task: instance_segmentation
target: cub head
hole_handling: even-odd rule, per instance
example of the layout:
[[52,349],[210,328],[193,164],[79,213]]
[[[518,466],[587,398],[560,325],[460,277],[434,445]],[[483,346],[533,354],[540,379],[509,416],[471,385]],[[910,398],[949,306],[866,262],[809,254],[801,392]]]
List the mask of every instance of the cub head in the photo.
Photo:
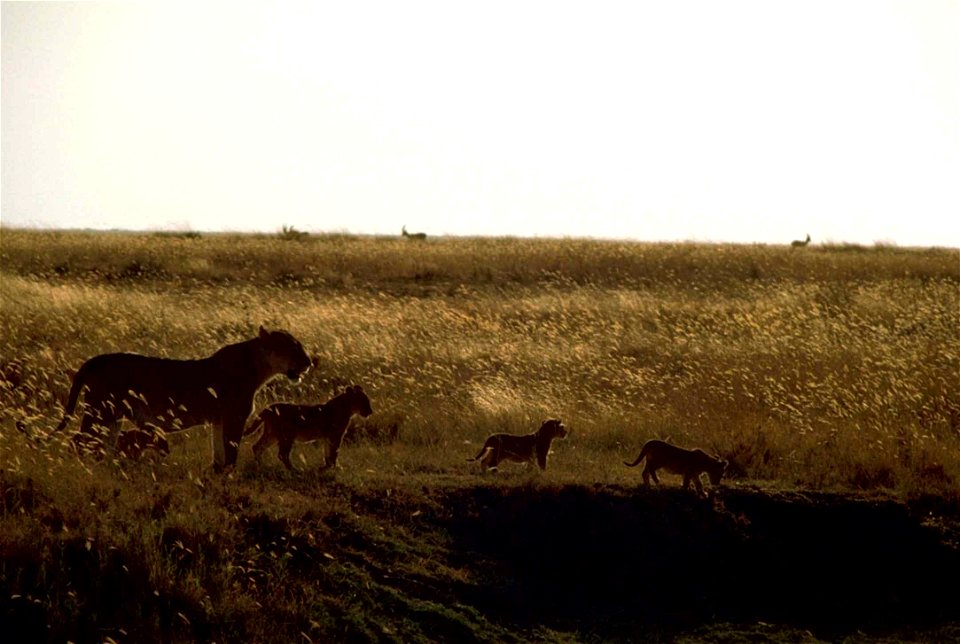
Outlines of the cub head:
[[716,486],[720,484],[721,479],[726,470],[728,463],[727,461],[719,458],[713,458],[710,466],[707,470],[708,477],[712,485]]
[[345,392],[350,398],[352,412],[363,417],[369,417],[373,412],[372,407],[368,397],[360,385],[356,385],[347,388]]
[[538,435],[554,438],[563,438],[567,436],[567,430],[560,419],[546,419],[541,425],[538,431]]
[[305,351],[301,343],[289,333],[282,330],[268,331],[262,325],[259,330],[259,339],[265,347],[268,361],[274,373],[284,373],[290,380],[298,382],[310,367],[312,363],[310,358]]

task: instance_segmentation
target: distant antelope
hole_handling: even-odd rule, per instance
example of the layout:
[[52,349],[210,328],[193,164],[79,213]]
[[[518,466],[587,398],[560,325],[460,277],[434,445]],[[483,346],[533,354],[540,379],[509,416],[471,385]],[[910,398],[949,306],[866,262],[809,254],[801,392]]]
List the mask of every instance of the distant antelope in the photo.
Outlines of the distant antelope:
[[810,243],[811,239],[808,233],[805,240],[795,240],[791,242],[791,247],[805,247]]
[[410,239],[417,240],[426,240],[427,236],[425,232],[410,233],[406,231],[405,224],[402,228],[402,236]]

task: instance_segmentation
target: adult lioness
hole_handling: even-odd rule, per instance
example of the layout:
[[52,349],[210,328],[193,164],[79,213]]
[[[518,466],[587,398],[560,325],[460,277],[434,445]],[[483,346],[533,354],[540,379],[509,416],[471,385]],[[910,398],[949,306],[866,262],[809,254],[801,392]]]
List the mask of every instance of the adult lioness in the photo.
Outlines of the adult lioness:
[[246,341],[226,346],[205,359],[179,360],[120,353],[98,355],[86,361],[74,376],[64,417],[57,429],[61,430],[69,423],[82,389],[86,389],[86,407],[80,423],[80,431],[72,438],[78,447],[100,449],[106,446],[114,447],[120,420],[128,418],[142,430],[172,432],[209,422],[213,427],[214,468],[219,471],[236,463],[238,447],[246,420],[252,409],[255,392],[271,377],[282,374],[297,382],[312,364],[300,342],[286,331],[268,331],[261,327],[258,336]]
[[307,442],[321,440],[325,441],[325,469],[336,466],[338,452],[350,420],[355,413],[366,418],[373,413],[369,399],[360,385],[349,387],[343,392],[321,405],[300,405],[288,403],[276,403],[262,410],[258,417],[244,432],[244,436],[253,434],[262,426],[264,432],[253,448],[258,461],[263,451],[275,443],[279,443],[278,456],[287,469],[293,470],[289,457],[294,441]]
[[703,472],[707,473],[712,485],[718,486],[728,464],[727,461],[709,455],[700,449],[685,449],[660,440],[649,440],[643,445],[637,458],[632,463],[624,462],[629,467],[636,466],[646,457],[646,464],[642,473],[645,486],[649,486],[649,479],[653,478],[655,483],[660,484],[656,471],[661,468],[683,476],[683,488],[688,489],[690,482],[694,482],[698,494],[702,495],[704,491],[700,477]]
[[520,436],[502,433],[489,436],[476,456],[468,461],[481,460],[481,468],[487,470],[496,468],[501,461],[506,460],[518,462],[536,462],[541,470],[545,470],[547,458],[553,438],[564,438],[567,434],[567,430],[559,419],[549,419],[544,421],[535,433]]

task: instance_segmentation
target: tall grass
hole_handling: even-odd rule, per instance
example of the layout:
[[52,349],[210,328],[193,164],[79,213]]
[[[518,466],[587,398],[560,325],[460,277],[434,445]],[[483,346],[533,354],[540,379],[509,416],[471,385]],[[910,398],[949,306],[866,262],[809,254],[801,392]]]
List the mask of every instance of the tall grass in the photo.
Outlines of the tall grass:
[[[413,245],[400,239],[290,234],[263,236],[60,233],[1,229],[0,251],[0,613],[40,639],[55,641],[512,640],[519,636],[461,601],[476,580],[439,531],[418,524],[419,509],[444,503],[443,489],[518,485],[534,490],[560,483],[636,484],[638,474],[620,464],[651,437],[713,449],[730,460],[733,484],[888,492],[960,500],[960,259],[956,250],[642,244],[585,240],[435,239]],[[72,371],[93,354],[124,350],[177,358],[200,357],[253,335],[260,324],[291,330],[319,360],[300,387],[276,379],[260,392],[256,403],[325,401],[342,384],[363,383],[376,413],[355,426],[335,474],[320,473],[315,449],[294,449],[295,473],[288,473],[272,454],[258,466],[245,442],[235,473],[212,475],[209,431],[199,428],[171,436],[172,452],[165,458],[81,460],[65,445],[65,435],[49,434],[62,415]],[[556,443],[546,474],[515,466],[485,478],[468,462],[488,432],[530,432],[547,416],[561,416],[572,433]],[[525,637],[563,640],[565,636],[540,629]]]
[[[362,382],[375,404],[368,435],[388,428],[400,437],[395,445],[355,451],[359,470],[377,469],[384,458],[397,460],[395,471],[431,472],[439,476],[468,474],[463,459],[492,431],[530,432],[544,416],[561,416],[574,432],[558,446],[550,467],[571,480],[630,480],[618,462],[652,436],[705,447],[730,458],[733,477],[818,488],[835,487],[957,494],[960,484],[960,254],[950,249],[871,249],[633,243],[583,240],[432,239],[415,247],[397,238],[204,235],[200,237],[2,230],[0,340],[0,430],[7,448],[22,439],[12,428],[18,420],[42,434],[59,420],[72,371],[89,356],[116,350],[172,357],[199,357],[252,335],[259,324],[288,328],[321,360],[301,388],[274,381],[257,398],[260,406],[281,398],[313,403],[328,398],[339,385]],[[202,430],[189,444],[192,451],[208,450]]]

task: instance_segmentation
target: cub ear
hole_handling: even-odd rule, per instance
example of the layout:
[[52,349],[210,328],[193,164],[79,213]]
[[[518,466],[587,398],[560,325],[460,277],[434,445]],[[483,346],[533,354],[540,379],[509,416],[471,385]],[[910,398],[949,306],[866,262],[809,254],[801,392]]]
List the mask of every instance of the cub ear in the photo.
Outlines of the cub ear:
[[269,332],[261,325],[260,324],[259,330],[259,334],[260,338],[265,339],[269,336]]
[[359,393],[360,393],[363,391],[361,385],[358,384],[353,387],[354,392]]

